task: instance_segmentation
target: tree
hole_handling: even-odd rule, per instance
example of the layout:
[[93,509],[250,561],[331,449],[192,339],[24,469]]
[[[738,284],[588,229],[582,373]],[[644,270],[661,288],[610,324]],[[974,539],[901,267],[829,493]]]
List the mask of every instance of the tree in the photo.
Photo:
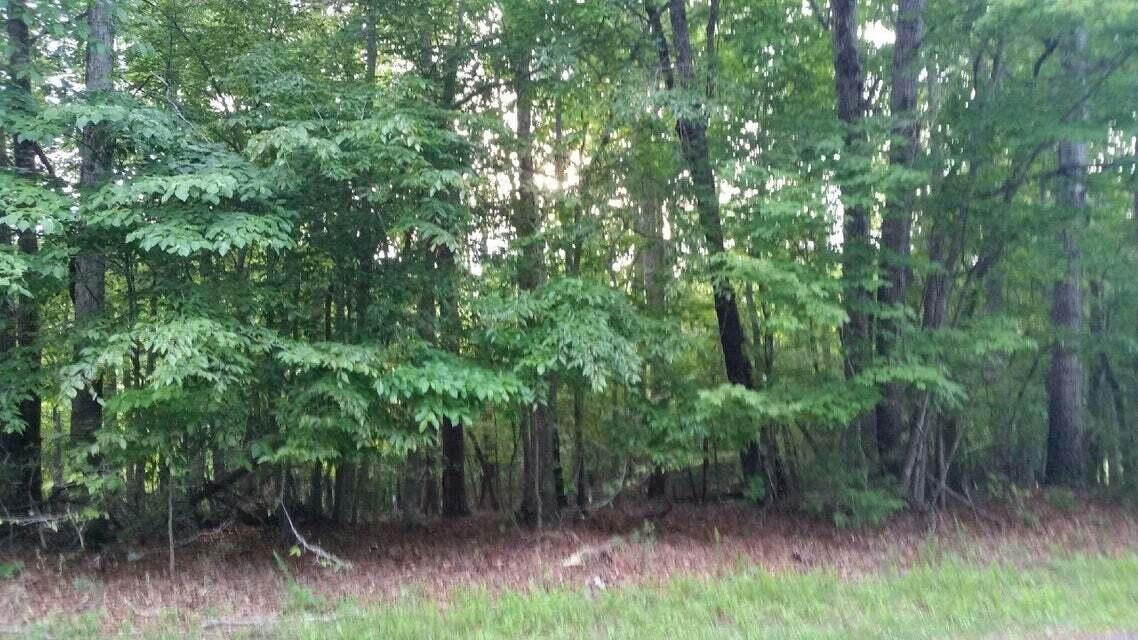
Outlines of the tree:
[[[11,466],[15,468],[17,477],[0,501],[7,508],[21,512],[42,502],[41,447],[41,403],[38,391],[33,389],[20,402],[19,415],[21,424],[6,428],[0,436],[0,447]],[[28,9],[22,0],[10,0],[7,9],[7,31],[11,50],[8,62],[8,76],[12,83],[10,98],[16,110],[29,117],[35,111],[35,99],[32,94],[32,48],[27,19]],[[27,366],[27,376],[39,375],[41,357],[38,342],[39,318],[35,300],[26,298],[14,304],[15,342],[22,352],[21,356]],[[13,166],[18,176],[26,180],[35,180],[37,171],[35,143],[16,134],[12,140]],[[19,230],[17,242],[20,252],[33,257],[38,251],[37,229],[31,227]],[[7,229],[3,239],[7,245]]]
[[[847,377],[854,378],[869,365],[874,355],[870,309],[871,294],[870,281],[874,278],[875,264],[874,253],[870,238],[869,214],[866,203],[867,195],[854,187],[853,172],[849,169],[865,151],[865,134],[862,128],[865,115],[864,78],[858,43],[858,17],[856,0],[831,0],[830,5],[830,27],[832,36],[838,118],[846,125],[843,152],[854,158],[843,170],[846,174],[842,182],[843,204],[843,268],[845,308],[850,321],[843,327],[842,340],[845,351],[845,370]],[[851,427],[850,455],[860,456],[870,468],[877,464],[878,437],[876,415],[868,413],[859,417]]]
[[[1079,345],[1083,327],[1083,291],[1079,232],[1087,206],[1087,180],[1088,148],[1085,142],[1065,138],[1058,145],[1057,203],[1067,221],[1059,233],[1064,271],[1060,279],[1055,282],[1051,318],[1057,334],[1051,350],[1051,363],[1048,376],[1048,423],[1046,480],[1050,483],[1079,485],[1085,483],[1087,468],[1086,457],[1084,374]],[[1078,86],[1085,85],[1085,60],[1087,45],[1087,34],[1084,28],[1077,27],[1064,45],[1064,69]]]
[[[111,0],[92,0],[87,11],[88,38],[86,46],[85,87],[91,99],[100,100],[113,90],[114,48],[114,21],[115,3]],[[86,327],[104,310],[106,290],[106,263],[98,248],[87,244],[73,260],[71,266],[72,276],[71,291],[75,321],[79,327]],[[109,181],[113,171],[113,146],[108,126],[93,122],[83,130],[83,143],[80,148],[81,163],[79,185],[82,190],[92,191],[101,187]],[[71,422],[71,434],[77,443],[90,443],[101,426],[102,420],[102,407],[98,399],[102,394],[102,379],[98,377],[86,381],[87,388],[78,392],[72,403]]]
[[[512,223],[522,248],[518,266],[518,284],[521,291],[535,292],[544,280],[543,243],[540,236],[541,218],[537,203],[534,170],[532,127],[533,117],[533,85],[531,81],[531,53],[527,44],[521,44],[513,61],[513,87],[517,97],[515,110],[517,126],[518,162],[518,186],[513,208]],[[548,405],[539,400],[523,413],[523,494],[521,506],[522,518],[532,525],[540,527],[545,523],[557,521],[557,499],[553,468],[553,435]]]
[[[925,0],[902,0],[897,6],[892,62],[892,79],[889,102],[893,124],[891,129],[890,164],[905,169],[912,169],[917,156],[920,130],[919,115],[916,111],[918,97],[919,55],[924,30],[923,17]],[[879,291],[879,300],[884,309],[904,309],[911,272],[910,268],[913,186],[905,181],[889,197],[881,228],[881,257],[885,283]],[[885,385],[882,402],[877,407],[877,455],[895,476],[899,472],[898,449],[904,429],[903,388],[898,384]],[[882,355],[887,355],[899,329],[896,323],[882,321],[878,327]]]
[[[719,195],[707,137],[707,117],[699,100],[700,91],[696,76],[685,0],[669,0],[668,8],[672,30],[672,48],[675,53],[675,89],[682,98],[684,106],[676,121],[676,130],[682,153],[689,171],[698,214],[708,253],[713,258],[724,253],[725,245],[719,206]],[[726,278],[718,277],[712,283],[714,304],[719,330],[719,338],[728,381],[747,389],[754,389],[753,367],[746,353],[746,338],[740,317],[735,289]],[[744,477],[750,479],[758,476],[763,466],[758,441],[751,441],[739,452]],[[669,54],[657,10],[650,6],[648,10],[663,69],[667,77],[672,74]],[[717,11],[709,13],[707,33],[714,38]]]
[[[1138,19],[1127,0],[1095,4],[901,0],[897,5],[835,0],[827,8],[797,0],[591,3],[195,1],[36,3],[9,0],[0,126],[0,404],[6,504],[63,513],[85,494],[80,518],[101,518],[120,537],[146,531],[210,526],[228,518],[339,521],[466,515],[469,439],[484,499],[543,526],[556,523],[573,492],[583,513],[613,491],[691,498],[732,495],[801,507],[845,525],[879,521],[905,504],[922,509],[1013,483],[1127,484],[1137,449],[1129,399],[1138,387],[1133,360],[1133,138]],[[68,412],[58,400],[71,394],[71,456],[58,454]],[[58,488],[38,500],[36,468]]]

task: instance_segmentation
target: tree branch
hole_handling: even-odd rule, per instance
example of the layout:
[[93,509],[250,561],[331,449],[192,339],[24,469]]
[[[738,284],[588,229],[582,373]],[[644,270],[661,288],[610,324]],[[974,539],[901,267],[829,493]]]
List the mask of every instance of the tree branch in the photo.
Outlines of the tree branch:
[[352,567],[351,563],[342,559],[319,546],[313,543],[308,542],[296,528],[289,514],[285,505],[284,495],[283,491],[278,500],[278,504],[289,526],[292,533],[301,547],[306,550],[312,553],[320,559],[332,565],[338,570]]

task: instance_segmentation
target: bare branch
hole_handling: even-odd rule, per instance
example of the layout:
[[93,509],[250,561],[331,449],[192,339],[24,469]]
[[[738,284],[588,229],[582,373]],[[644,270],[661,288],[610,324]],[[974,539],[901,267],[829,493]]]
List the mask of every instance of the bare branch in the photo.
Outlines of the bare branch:
[[295,538],[302,548],[312,553],[320,559],[331,564],[337,569],[351,568],[352,564],[350,562],[343,560],[319,546],[313,543],[308,542],[296,528],[287,510],[282,491],[282,494],[278,501],[278,503]]
[[812,14],[825,32],[830,30],[830,24],[827,17],[827,13],[823,11],[816,0],[808,0],[808,1]]

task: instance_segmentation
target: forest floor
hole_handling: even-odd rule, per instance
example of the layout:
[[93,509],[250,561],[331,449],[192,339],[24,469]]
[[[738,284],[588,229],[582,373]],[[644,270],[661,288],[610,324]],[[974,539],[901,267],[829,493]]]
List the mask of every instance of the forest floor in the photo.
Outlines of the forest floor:
[[679,505],[658,520],[634,520],[612,512],[537,533],[521,530],[500,515],[484,514],[456,521],[435,521],[412,533],[386,522],[353,528],[305,527],[305,537],[352,563],[350,568],[335,570],[317,565],[309,553],[296,558],[264,531],[234,527],[178,549],[173,575],[163,547],[133,549],[136,562],[113,554],[68,556],[27,550],[0,554],[0,567],[19,567],[0,579],[0,636],[69,637],[110,635],[239,637],[653,637],[946,637],[1122,637],[1138,628],[1138,513],[1127,507],[1093,502],[1068,511],[1041,497],[1019,505],[985,505],[978,514],[966,509],[931,517],[900,514],[878,529],[849,531],[806,516],[733,504]]

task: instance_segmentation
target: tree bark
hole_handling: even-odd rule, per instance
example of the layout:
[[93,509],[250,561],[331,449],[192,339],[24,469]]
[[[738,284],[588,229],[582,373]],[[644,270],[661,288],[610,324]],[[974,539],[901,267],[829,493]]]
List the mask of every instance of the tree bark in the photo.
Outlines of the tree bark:
[[[1051,320],[1056,333],[1051,352],[1052,357],[1048,377],[1048,429],[1045,480],[1048,484],[1081,485],[1086,477],[1084,374],[1079,348],[1083,325],[1083,302],[1081,256],[1078,237],[1086,207],[1088,147],[1084,141],[1063,140],[1058,145],[1057,203],[1070,218],[1059,238],[1065,265],[1064,273],[1054,286]],[[1075,29],[1072,40],[1064,52],[1064,69],[1079,85],[1085,81],[1085,51],[1087,44],[1087,32],[1081,27]]]
[[[839,174],[839,181],[842,185],[844,239],[842,255],[845,306],[849,321],[843,328],[842,339],[845,355],[845,373],[848,378],[856,377],[873,359],[871,322],[868,310],[872,295],[866,283],[873,277],[874,259],[870,235],[868,211],[849,185],[851,176]],[[831,0],[831,26],[836,93],[836,106],[838,117],[846,126],[844,156],[864,153],[865,140],[861,128],[865,114],[864,79],[857,39],[858,25],[856,0]],[[854,421],[851,445],[857,444],[862,449],[853,456],[862,459],[871,472],[876,466],[877,438],[876,413],[867,413]]]
[[[114,57],[114,0],[92,0],[87,11],[88,40],[86,50],[86,91],[96,95],[113,90],[112,76]],[[89,322],[102,311],[105,301],[105,258],[96,250],[86,246],[71,262],[72,295],[76,325],[81,326]],[[80,189],[86,191],[95,190],[109,180],[113,169],[112,145],[109,128],[102,124],[87,125],[83,132],[83,143],[80,147]],[[91,389],[80,389],[72,402],[71,435],[76,442],[85,443],[92,441],[102,422],[102,408],[97,399],[101,394],[101,377],[87,381]]]
[[[665,315],[665,280],[663,276],[664,248],[662,233],[661,205],[654,199],[650,199],[639,207],[639,215],[636,222],[638,239],[641,245],[638,249],[637,256],[640,269],[640,283],[644,291],[645,307],[651,318],[663,319]],[[661,379],[665,368],[662,358],[654,358],[647,362],[643,378],[645,394],[651,404],[661,403]],[[647,486],[647,497],[660,498],[665,496],[668,484],[665,468],[658,466],[653,470]]]
[[317,462],[313,464],[309,481],[309,489],[307,505],[307,509],[310,517],[318,519],[323,517],[324,476],[323,469],[323,463]]
[[419,525],[420,504],[422,496],[422,480],[424,473],[424,466],[423,455],[417,449],[407,454],[402,476],[399,486],[399,502],[401,523],[405,529],[413,529]]
[[332,509],[333,519],[338,524],[349,524],[352,517],[352,506],[356,489],[356,476],[357,464],[342,460],[335,470],[334,489],[334,495]]
[[[34,391],[20,403],[19,412],[23,426],[18,432],[0,434],[0,452],[17,472],[16,482],[0,496],[5,507],[23,509],[34,506],[42,501],[41,444],[41,402],[38,393]],[[26,16],[27,8],[24,0],[9,0],[7,28],[10,49],[9,74],[12,91],[18,110],[28,112],[34,109],[30,78],[31,44]],[[37,343],[39,324],[38,309],[34,300],[26,299],[19,302],[11,301],[16,328],[13,342],[21,347],[22,357],[34,371],[40,369],[41,355]],[[32,178],[36,173],[35,146],[31,141],[22,141],[13,135],[13,160],[16,171],[25,178]],[[24,255],[32,255],[38,252],[37,231],[33,228],[18,233],[18,248]],[[5,243],[9,242],[10,234],[6,231],[0,235]],[[0,345],[0,350],[8,350]]]
[[465,476],[465,442],[463,424],[453,423],[448,419],[443,421],[441,429],[443,460],[442,483],[442,515],[449,517],[462,517],[470,514],[467,496]]
[[[470,514],[465,477],[465,440],[463,424],[445,418],[440,426],[440,435],[442,458],[441,489],[441,514],[446,517],[462,517]],[[459,355],[462,324],[458,306],[457,273],[454,250],[446,244],[440,244],[432,249],[433,253],[439,324],[438,344],[451,354]],[[463,40],[463,13],[460,7],[457,17],[455,43],[441,65],[441,79],[435,75],[436,66],[426,32],[421,33],[419,72],[426,79],[439,81],[441,92],[438,96],[438,106],[445,110],[453,109]],[[449,189],[442,197],[457,213],[461,205],[459,195]],[[456,229],[455,220],[441,219],[435,221],[440,227]],[[375,54],[373,40],[368,54]],[[449,127],[450,122],[441,122],[440,126]],[[374,41],[374,23],[370,32]]]
[[[928,258],[934,270],[928,275],[923,295],[922,328],[926,331],[934,331],[942,327],[946,321],[951,281],[948,266],[956,257],[946,249],[947,237],[944,220],[934,222],[929,239]],[[932,404],[931,393],[925,392],[911,426],[901,478],[903,491],[911,505],[924,506],[926,502],[927,472],[930,425],[936,421],[936,411]]]
[[[892,67],[892,82],[889,107],[893,118],[890,162],[894,167],[912,168],[918,151],[919,124],[916,112],[919,65],[917,61],[924,30],[923,15],[926,0],[900,0],[897,11]],[[885,282],[878,294],[883,307],[904,307],[910,277],[909,262],[911,237],[913,188],[905,187],[903,192],[896,193],[888,200],[881,231],[882,260]],[[877,409],[877,437],[878,455],[887,471],[895,475],[899,472],[898,447],[904,427],[902,411],[903,389],[900,384],[888,384],[884,390],[884,397]],[[892,349],[898,328],[894,320],[880,322],[880,352],[886,357]]]
[[[519,287],[524,291],[536,291],[544,281],[544,257],[543,244],[539,236],[541,223],[535,192],[532,124],[533,106],[532,86],[530,80],[530,51],[524,50],[515,62],[516,119],[518,150],[518,190],[515,200],[512,222],[521,250],[517,278]],[[557,498],[553,470],[551,408],[540,402],[529,407],[523,420],[523,487],[520,513],[522,520],[531,526],[540,527],[557,516]]]
[[[21,511],[26,502],[27,489],[25,472],[26,442],[24,431],[8,430],[15,426],[0,423],[0,506],[14,513]],[[17,312],[14,301],[6,296],[0,300],[0,359],[7,360],[17,343],[15,329]],[[7,246],[11,244],[13,237],[11,230],[6,226],[0,224],[0,244]]]
[[[465,440],[463,423],[445,419],[440,426],[443,462],[442,479],[442,515],[449,517],[462,517],[470,514],[465,475]],[[440,299],[441,345],[453,354],[458,354],[460,349],[459,335],[462,329],[457,301],[456,282],[456,269],[453,253],[449,247],[443,245],[436,249],[436,265],[443,287],[439,294]]]
[[[725,247],[715,174],[710,158],[707,133],[707,118],[701,105],[693,104],[686,107],[676,123],[676,130],[685,162],[690,172],[700,225],[705,237],[708,252],[712,257],[725,253]],[[731,282],[725,278],[715,278],[712,283],[714,303],[722,352],[728,381],[748,389],[754,389],[752,365],[746,354],[746,339],[741,322],[736,293]],[[694,95],[698,91],[691,46],[685,0],[668,0],[675,56],[675,75],[678,90]],[[757,441],[751,440],[739,453],[745,483],[758,475],[764,469]],[[662,33],[656,33],[655,40],[667,46]],[[662,65],[668,57],[661,53],[660,57]]]

